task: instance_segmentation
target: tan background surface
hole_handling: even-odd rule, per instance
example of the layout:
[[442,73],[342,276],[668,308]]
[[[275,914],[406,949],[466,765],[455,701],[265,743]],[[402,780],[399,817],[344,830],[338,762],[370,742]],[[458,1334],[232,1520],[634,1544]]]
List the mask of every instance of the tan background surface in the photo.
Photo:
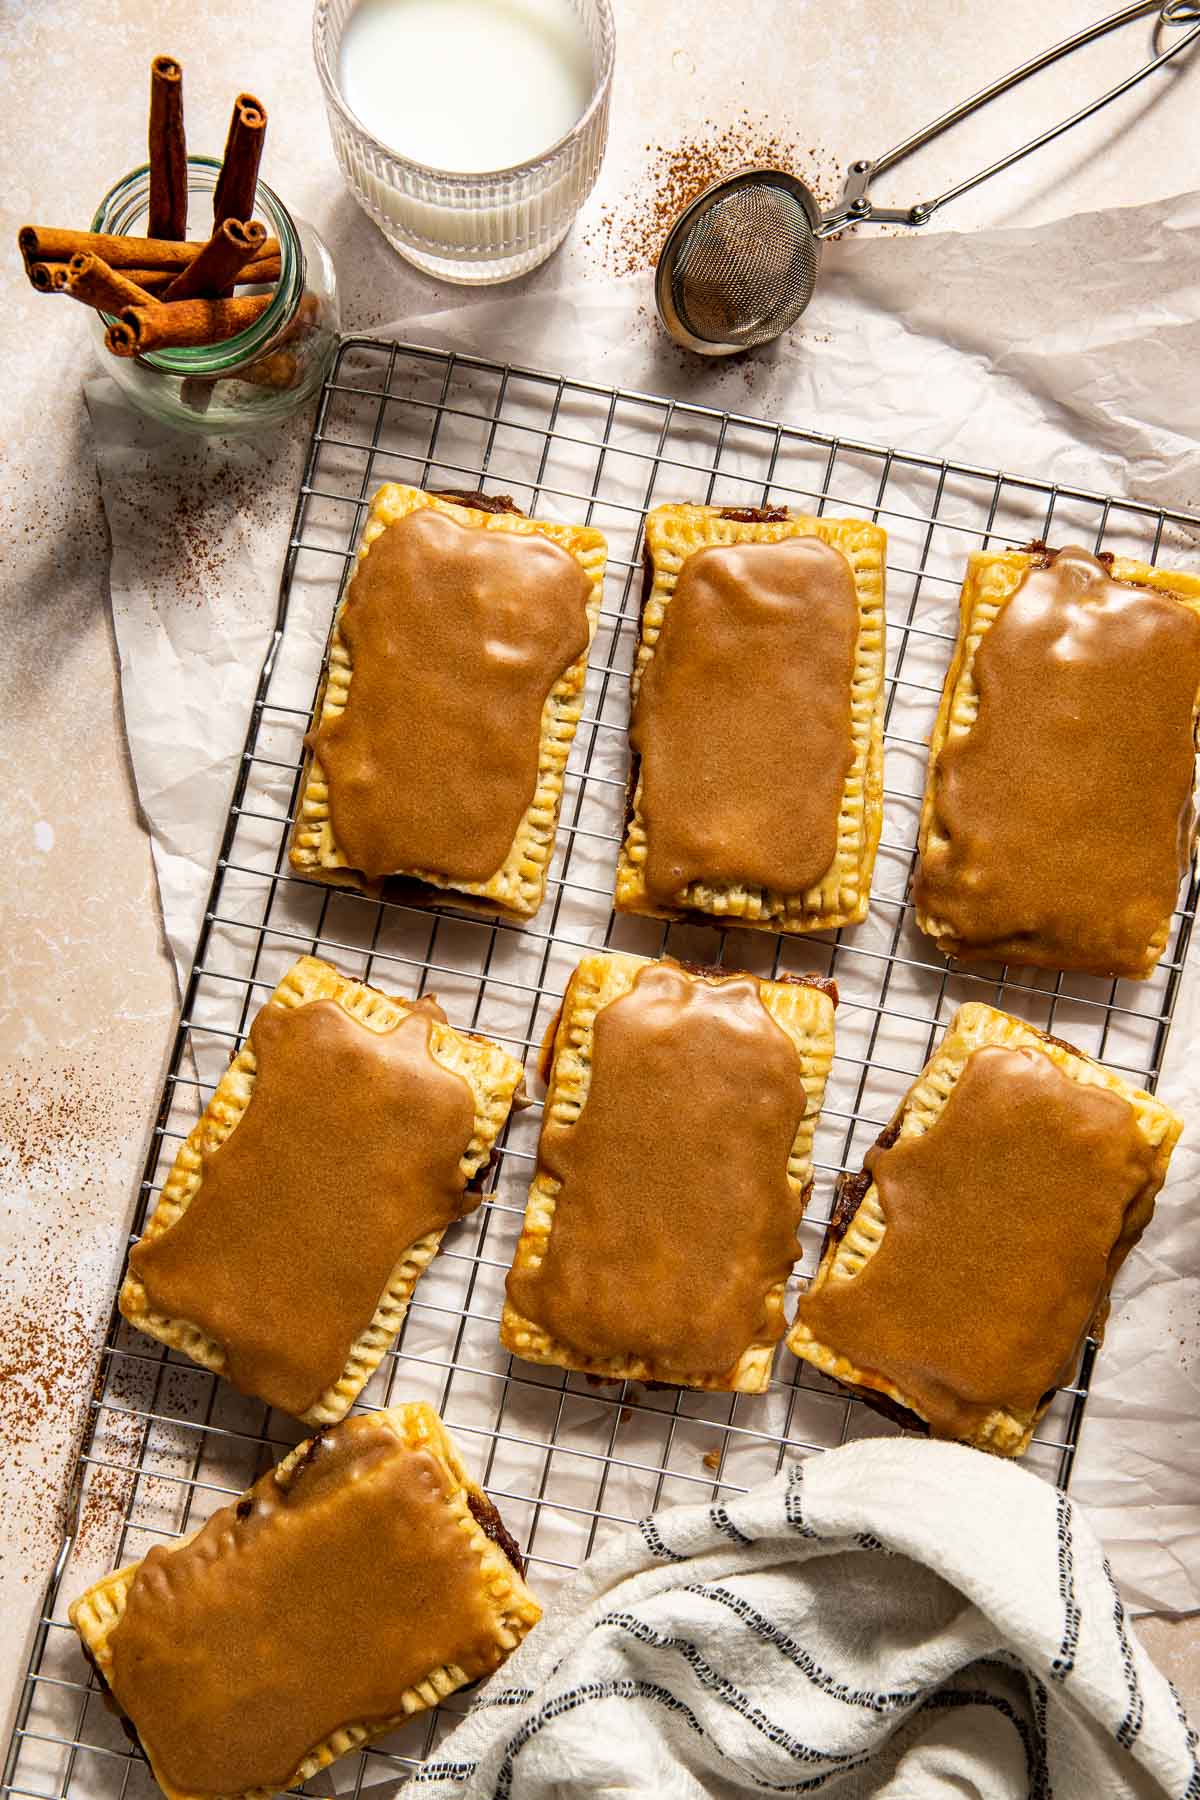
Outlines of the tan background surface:
[[[0,1020],[0,1521],[0,1721],[6,1717],[61,1526],[58,1501],[86,1402],[176,1011],[174,977],[162,950],[150,858],[129,780],[107,599],[107,540],[80,385],[93,368],[83,321],[65,300],[40,300],[24,283],[12,242],[21,221],[84,225],[105,186],[143,157],[145,72],[151,54],[168,49],[185,62],[191,148],[218,151],[231,96],[242,87],[261,92],[272,111],[266,178],[325,235],[339,268],[345,325],[356,330],[454,301],[401,265],[343,190],[329,147],[309,48],[306,0],[261,0],[252,8],[222,0],[165,0],[151,9],[120,0],[0,0],[4,55],[0,86],[0,142],[4,151],[3,480],[0,496],[3,595],[0,865],[6,870]],[[611,145],[600,187],[566,249],[524,287],[610,277],[620,260],[612,242],[635,243],[655,147],[735,124],[743,134],[777,133],[824,186],[840,165],[880,150],[1023,55],[1103,12],[1098,0],[1018,0],[983,9],[961,0],[755,0],[615,0],[620,44]],[[1162,78],[942,216],[953,227],[1038,221],[1200,186],[1200,57],[1187,70]],[[1149,27],[1137,27],[1033,84],[887,180],[877,198],[905,203],[947,185],[1126,72],[1148,49]],[[1200,1711],[1200,1627],[1192,1621],[1143,1624],[1144,1638]],[[203,502],[180,511],[181,546],[203,531]]]

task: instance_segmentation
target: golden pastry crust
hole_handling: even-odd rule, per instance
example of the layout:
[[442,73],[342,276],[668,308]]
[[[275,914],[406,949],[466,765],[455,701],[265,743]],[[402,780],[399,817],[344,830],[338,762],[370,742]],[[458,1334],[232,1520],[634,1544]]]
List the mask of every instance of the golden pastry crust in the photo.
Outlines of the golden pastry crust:
[[[1003,552],[971,552],[961,593],[958,634],[930,741],[930,753],[918,837],[918,852],[923,859],[930,847],[944,844],[936,802],[937,762],[945,746],[969,734],[979,713],[979,693],[974,677],[974,664],[981,642],[1038,557],[1032,552],[1015,550]],[[1113,580],[1169,593],[1200,616],[1200,576],[1154,567],[1130,558],[1115,555],[1110,563]],[[968,957],[982,954],[962,942],[948,923],[916,906],[916,922],[946,956]],[[1170,936],[1171,918],[1169,913],[1146,947],[1141,966],[1121,972],[1132,979],[1151,976]],[[1193,719],[1193,734],[1200,733],[1200,694]],[[1036,963],[1036,946],[1020,957]]]
[[[485,1038],[469,1037],[434,1019],[430,1027],[430,1050],[435,1060],[467,1081],[475,1103],[475,1131],[460,1166],[467,1183],[485,1167],[523,1079],[523,1065]],[[341,1375],[299,1419],[314,1426],[331,1425],[344,1417],[400,1331],[418,1279],[436,1255],[444,1233],[441,1229],[426,1234],[408,1247],[393,1270],[373,1318],[354,1343]],[[214,1150],[232,1133],[248,1107],[255,1083],[256,1054],[247,1038],[180,1150],[144,1232],[150,1241],[164,1234],[180,1219],[203,1185],[202,1152]],[[351,1016],[374,1031],[388,1031],[413,1009],[411,1004],[348,978],[320,959],[304,956],[285,974],[266,1005],[290,1008],[333,999]],[[142,1279],[130,1268],[117,1298],[121,1313],[133,1326],[220,1375],[226,1367],[226,1350],[192,1322],[158,1314],[150,1306]],[[471,1210],[481,1196],[465,1193],[463,1210]]]
[[[462,1554],[477,1563],[479,1580],[493,1617],[496,1646],[502,1659],[511,1653],[541,1616],[541,1608],[518,1571],[496,1542],[484,1532],[471,1510],[471,1499],[490,1512],[490,1501],[466,1471],[457,1450],[436,1412],[424,1403],[408,1403],[372,1415],[375,1422],[391,1431],[406,1450],[430,1452],[448,1478],[447,1512],[462,1533]],[[409,1718],[435,1706],[470,1679],[460,1667],[445,1665],[431,1668],[424,1679],[403,1693],[399,1712],[386,1719],[346,1724],[309,1752],[286,1787],[297,1785],[344,1755],[395,1729]],[[124,1613],[128,1593],[141,1566],[140,1561],[121,1568],[90,1587],[69,1607],[69,1618],[106,1687],[113,1662],[110,1640]],[[294,1448],[275,1470],[275,1479],[284,1490],[308,1453],[312,1440],[307,1440]],[[171,1785],[151,1760],[151,1769],[168,1800],[213,1800],[213,1796],[193,1796]],[[269,1800],[274,1790],[260,1788],[222,1800]],[[202,1527],[166,1547],[173,1553],[190,1543]]]
[[[319,758],[307,748],[302,768],[300,800],[289,852],[290,867],[300,876],[376,894],[392,879],[414,884],[423,890],[440,890],[449,901],[463,894],[473,906],[523,919],[532,918],[541,904],[554,845],[566,765],[582,709],[587,660],[601,605],[606,556],[605,536],[591,528],[530,519],[518,513],[485,511],[400,484],[388,483],[375,493],[358,552],[359,562],[368,555],[372,544],[386,528],[421,508],[431,508],[462,525],[522,536],[542,536],[568,552],[578,563],[589,583],[587,648],[553,685],[542,713],[537,787],[502,866],[484,882],[456,881],[428,869],[397,869],[382,882],[369,880],[350,867],[335,838],[329,808],[327,780]],[[352,679],[352,662],[340,629],[344,600],[338,610],[313,713],[312,731],[344,712]],[[414,898],[439,898],[422,890]]]
[[[784,1319],[784,1282],[769,1291],[766,1320],[777,1331],[747,1347],[726,1379],[702,1371],[681,1375],[678,1370],[665,1371],[637,1356],[597,1358],[555,1338],[505,1300],[499,1331],[503,1346],[529,1361],[566,1367],[610,1380],[662,1381],[697,1389],[759,1393],[767,1389]],[[625,953],[597,953],[583,958],[570,979],[554,1032],[553,1054],[544,1114],[562,1125],[574,1122],[583,1110],[590,1086],[593,1031],[598,1012],[630,991],[649,959]],[[824,986],[763,979],[759,985],[765,1007],[797,1049],[807,1101],[805,1115],[795,1133],[786,1178],[802,1210],[812,1183],[812,1143],[834,1049],[834,1000]],[[513,1269],[539,1267],[553,1231],[557,1182],[538,1166],[529,1191],[522,1233],[514,1256]]]
[[882,713],[884,681],[886,532],[868,521],[796,515],[783,520],[749,521],[722,516],[730,510],[713,506],[663,505],[648,513],[646,523],[647,588],[642,606],[640,639],[633,676],[634,699],[642,674],[650,662],[682,567],[690,555],[708,546],[779,542],[792,537],[816,537],[845,556],[852,570],[859,614],[852,681],[851,726],[854,756],[842,793],[835,860],[819,884],[803,895],[787,895],[760,886],[689,884],[674,907],[662,905],[648,895],[643,873],[646,850],[639,769],[632,769],[628,822],[618,858],[615,904],[618,911],[668,918],[706,917],[744,927],[787,933],[809,932],[861,922],[866,916],[883,815]]
[[[1152,1154],[1152,1178],[1127,1207],[1122,1234],[1113,1248],[1109,1263],[1108,1285],[1149,1218],[1183,1122],[1160,1101],[1069,1046],[1004,1013],[974,1001],[958,1009],[937,1050],[911,1088],[881,1142],[925,1134],[940,1116],[971,1053],[985,1046],[1037,1050],[1073,1081],[1100,1086],[1130,1103],[1139,1133]],[[827,1284],[853,1282],[879,1248],[888,1229],[875,1182],[870,1181],[847,1221],[839,1205],[830,1224],[820,1265],[808,1292],[816,1294]],[[798,1317],[786,1340],[792,1353],[869,1401],[879,1397],[908,1414],[910,1423],[923,1417],[913,1399],[882,1374],[857,1367],[832,1346],[821,1343]],[[995,1408],[969,1439],[976,1447],[1006,1456],[1020,1456],[1027,1448],[1052,1395],[1029,1412]],[[1108,1308],[1107,1290],[1090,1326],[1093,1334],[1101,1337]],[[947,1204],[947,1231],[953,1228],[953,1200]]]

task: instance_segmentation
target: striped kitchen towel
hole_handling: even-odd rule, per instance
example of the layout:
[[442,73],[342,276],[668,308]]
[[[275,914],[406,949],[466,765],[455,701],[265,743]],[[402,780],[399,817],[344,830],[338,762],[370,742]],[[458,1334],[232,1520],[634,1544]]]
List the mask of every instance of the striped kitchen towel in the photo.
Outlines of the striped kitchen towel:
[[939,1795],[1087,1800],[1164,1795],[1200,1800],[1197,1742],[1174,1692],[1136,1640],[1095,1535],[1065,1495],[1020,1468],[955,1445],[902,1439],[862,1441],[791,1465],[767,1486],[719,1505],[678,1507],[648,1518],[589,1562],[556,1598],[550,1612],[405,1789],[406,1800],[563,1800],[568,1796],[726,1797],[774,1794],[930,1800]]

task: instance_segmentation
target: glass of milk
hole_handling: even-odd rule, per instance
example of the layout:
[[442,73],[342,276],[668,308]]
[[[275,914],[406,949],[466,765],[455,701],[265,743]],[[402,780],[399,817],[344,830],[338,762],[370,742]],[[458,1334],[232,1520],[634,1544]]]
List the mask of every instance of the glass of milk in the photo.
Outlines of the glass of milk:
[[398,252],[420,268],[447,281],[480,284],[507,280],[539,265],[561,242],[596,179],[605,147],[614,55],[614,30],[610,0],[316,0],[313,44],[335,150],[349,189]]

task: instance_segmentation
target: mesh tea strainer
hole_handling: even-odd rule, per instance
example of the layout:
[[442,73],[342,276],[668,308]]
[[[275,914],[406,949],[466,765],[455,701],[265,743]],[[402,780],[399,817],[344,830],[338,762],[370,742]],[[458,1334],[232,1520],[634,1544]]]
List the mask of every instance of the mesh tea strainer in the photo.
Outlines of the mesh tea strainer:
[[[852,162],[840,202],[825,213],[801,178],[781,170],[761,167],[740,168],[712,183],[688,204],[673,225],[660,254],[656,272],[656,301],[661,321],[678,344],[708,356],[727,355],[768,342],[791,327],[810,303],[818,275],[822,239],[850,224],[872,222],[921,227],[943,206],[1072,128],[1185,50],[1200,34],[1200,0],[1140,0],[1056,44],[963,101],[883,155]],[[870,182],[910,154],[1021,81],[1117,27],[1155,12],[1157,29],[1188,24],[1193,27],[1109,91],[1028,142],[934,198],[906,208],[879,208],[869,197]]]

